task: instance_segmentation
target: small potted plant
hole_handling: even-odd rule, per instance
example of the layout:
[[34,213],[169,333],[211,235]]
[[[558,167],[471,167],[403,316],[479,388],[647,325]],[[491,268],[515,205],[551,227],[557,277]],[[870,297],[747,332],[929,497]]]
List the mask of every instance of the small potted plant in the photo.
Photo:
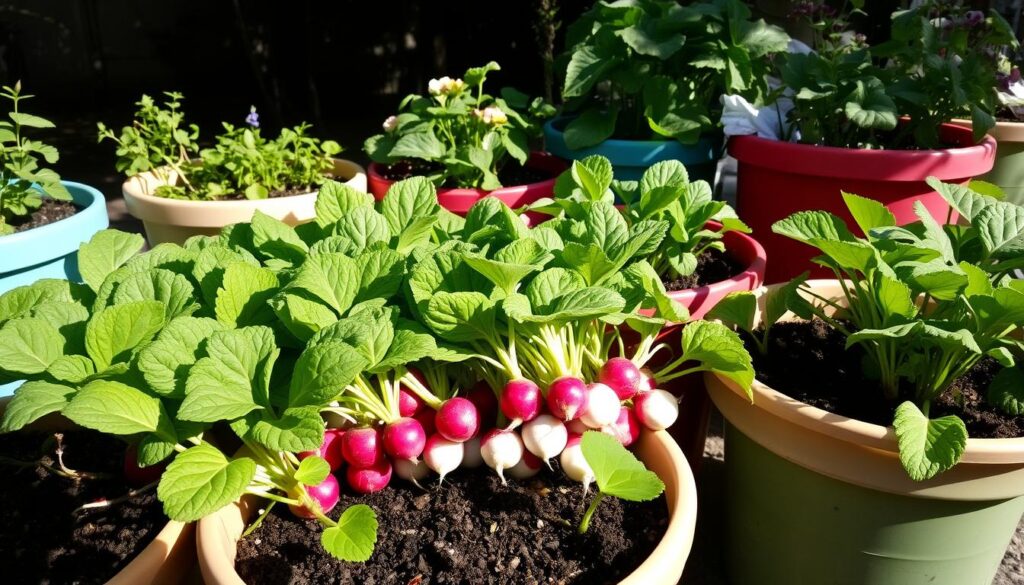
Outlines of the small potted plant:
[[733,293],[708,315],[743,328],[758,376],[749,393],[716,375],[706,376],[711,396],[726,418],[730,567],[734,583],[794,582],[801,580],[874,584],[990,583],[1024,510],[1024,429],[1020,335],[1024,320],[1024,288],[1013,273],[1021,261],[1021,207],[929,178],[929,183],[967,223],[941,226],[920,202],[915,205],[918,221],[898,227],[895,215],[879,202],[849,194],[842,196],[864,237],[857,237],[838,216],[825,212],[800,212],[775,224],[775,232],[816,248],[816,262],[834,273],[836,280],[806,280],[806,276],[756,293]]
[[366,140],[364,150],[373,161],[369,169],[369,189],[376,198],[382,199],[395,181],[415,176],[428,177],[437,188],[438,203],[448,210],[463,216],[482,196],[496,197],[515,209],[550,195],[555,176],[564,169],[564,163],[532,148],[530,144],[541,136],[540,124],[554,114],[554,109],[541,98],[532,99],[513,89],[505,88],[497,98],[483,92],[488,73],[501,70],[497,63],[491,62],[484,66],[470,68],[460,80],[446,77],[429,81],[429,96],[410,95],[402,101],[397,115],[389,116],[383,123],[384,132]]
[[[863,37],[848,30],[844,13],[809,11],[817,32],[814,52],[783,55],[776,62],[783,85],[774,104],[758,111],[736,97],[728,96],[725,117],[733,122],[728,152],[738,160],[737,212],[762,238],[762,242],[774,260],[768,270],[768,282],[785,281],[809,268],[810,253],[795,242],[769,232],[774,222],[800,210],[822,208],[851,221],[840,196],[842,190],[863,193],[886,204],[900,223],[915,221],[914,203],[921,200],[936,219],[945,220],[949,207],[924,181],[929,174],[950,182],[964,183],[989,171],[995,157],[995,141],[986,135],[996,106],[995,63],[981,48],[996,48],[1017,43],[1004,20],[997,14],[966,13],[957,3],[926,4],[892,14],[890,40],[869,48]],[[973,133],[949,122],[966,114],[973,120]]]
[[366,187],[364,170],[353,162],[332,157],[342,150],[336,142],[311,137],[306,124],[284,129],[273,139],[262,136],[258,113],[253,107],[240,128],[226,122],[211,148],[199,149],[199,127],[187,123],[181,107],[182,95],[168,91],[162,104],[145,95],[138,101],[134,121],[117,133],[99,123],[99,139],[113,141],[117,146],[117,170],[129,176],[122,188],[128,212],[143,221],[150,246],[166,242],[182,244],[192,235],[215,235],[225,226],[250,220],[256,210],[292,225],[312,221],[319,186],[332,177],[364,192]]
[[718,0],[683,6],[672,0],[652,0],[634,3],[597,3],[567,30],[566,51],[560,61],[564,76],[562,97],[565,102],[562,116],[544,126],[548,151],[565,159],[579,159],[598,153],[610,159],[619,179],[637,180],[648,166],[663,160],[683,161],[693,177],[714,183],[723,138],[718,122],[722,94],[741,94],[756,104],[768,97],[769,56],[786,49],[789,38],[781,29],[750,18],[751,12],[741,0]]
[[12,87],[3,87],[0,96],[11,105],[6,120],[0,123],[0,253],[0,293],[42,278],[79,279],[75,253],[80,245],[108,225],[105,201],[100,191],[86,185],[61,180],[57,173],[44,166],[57,163],[58,149],[27,137],[33,130],[54,128],[49,121],[21,110],[24,101],[32,96],[22,94],[20,81]]

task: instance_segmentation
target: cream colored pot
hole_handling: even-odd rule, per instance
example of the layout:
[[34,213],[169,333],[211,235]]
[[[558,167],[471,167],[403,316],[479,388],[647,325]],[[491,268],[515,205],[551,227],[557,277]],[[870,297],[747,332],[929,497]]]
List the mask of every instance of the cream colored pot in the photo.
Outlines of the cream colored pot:
[[[676,444],[666,432],[650,432],[644,431],[636,444],[634,451],[640,460],[660,477],[666,486],[665,492],[670,520],[664,537],[649,557],[632,573],[619,583],[626,585],[675,585],[680,579],[693,542],[697,513],[697,498],[695,481],[687,461]],[[200,568],[206,585],[240,585],[244,583],[234,569],[238,541],[258,505],[258,500],[247,495],[238,503],[200,520],[197,532],[197,543]]]
[[[315,218],[314,206],[318,192],[258,200],[200,201],[177,200],[154,196],[155,189],[162,184],[151,171],[131,177],[123,183],[122,190],[128,212],[133,216],[143,221],[148,242],[152,246],[167,242],[181,244],[191,236],[200,235],[216,235],[224,226],[249,221],[256,210],[292,225],[308,222]],[[343,159],[334,159],[333,175],[346,179],[346,184],[362,192],[366,192],[367,182],[365,171],[359,164]]]

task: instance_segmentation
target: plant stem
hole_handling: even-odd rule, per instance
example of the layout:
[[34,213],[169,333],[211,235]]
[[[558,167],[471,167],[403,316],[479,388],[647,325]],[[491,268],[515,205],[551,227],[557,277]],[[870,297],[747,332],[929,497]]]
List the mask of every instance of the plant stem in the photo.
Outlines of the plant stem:
[[586,533],[588,529],[592,518],[599,504],[606,494],[598,491],[584,515],[578,528],[578,532],[582,534]]

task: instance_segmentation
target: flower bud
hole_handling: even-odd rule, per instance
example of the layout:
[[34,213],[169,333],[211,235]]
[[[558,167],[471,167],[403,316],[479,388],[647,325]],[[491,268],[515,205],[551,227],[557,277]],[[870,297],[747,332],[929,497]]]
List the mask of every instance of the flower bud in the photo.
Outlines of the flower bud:
[[398,126],[398,119],[395,115],[391,115],[384,121],[382,125],[385,132],[391,132],[395,130]]

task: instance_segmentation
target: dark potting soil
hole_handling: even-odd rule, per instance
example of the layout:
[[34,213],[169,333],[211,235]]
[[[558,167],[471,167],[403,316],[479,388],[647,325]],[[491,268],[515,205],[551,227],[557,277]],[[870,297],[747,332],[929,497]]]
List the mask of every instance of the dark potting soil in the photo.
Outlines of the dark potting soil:
[[245,582],[253,585],[306,584],[370,584],[553,583],[597,585],[616,582],[637,568],[651,553],[664,534],[668,521],[664,497],[645,503],[624,502],[614,498],[603,499],[586,535],[579,535],[575,529],[595,491],[584,497],[581,485],[566,478],[557,467],[526,481],[511,480],[505,487],[491,469],[457,470],[439,486],[434,482],[424,491],[405,481],[395,480],[386,490],[367,496],[344,495],[330,516],[336,519],[347,506],[364,502],[376,511],[379,523],[378,539],[372,559],[364,564],[343,563],[332,558],[320,548],[321,526],[316,522],[297,519],[284,506],[276,506],[258,529],[239,543],[236,568]]
[[[290,186],[285,189],[270,191],[267,197],[271,199],[291,196],[304,195],[320,188],[314,185],[307,185],[305,186]],[[246,200],[244,193],[240,192],[221,196],[217,198],[218,201],[233,201]],[[326,179],[344,182],[349,178],[327,174]]]
[[104,499],[112,500],[129,492],[121,478],[125,445],[118,440],[90,431],[63,432],[64,463],[68,468],[84,472],[105,473],[111,477],[74,480],[55,474],[36,464],[21,465],[11,464],[11,459],[25,462],[40,461],[52,467],[58,466],[52,433],[22,432],[0,435],[0,471],[5,479],[0,484],[0,555],[4,562],[0,583],[77,584],[104,583],[124,567],[151,542],[167,522],[153,489],[110,507],[72,513],[78,506]]
[[[395,181],[403,180],[416,176],[428,175],[441,169],[440,164],[414,159],[405,159],[389,165],[381,165],[381,175],[388,180]],[[552,179],[552,174],[539,169],[513,163],[504,165],[498,172],[498,178],[503,186],[514,186],[527,185]],[[443,187],[454,188],[458,185],[446,184]]]
[[41,206],[24,219],[21,223],[13,223],[16,232],[20,232],[39,227],[65,219],[79,212],[80,208],[72,202],[43,198]]
[[[772,327],[768,355],[761,355],[750,341],[746,346],[753,359],[758,380],[788,396],[832,413],[883,426],[891,426],[894,409],[910,394],[896,401],[886,401],[877,382],[865,378],[862,366],[863,352],[857,345],[845,351],[845,337],[825,322],[816,319],[809,322],[795,322],[779,323]],[[929,415],[933,417],[955,414],[964,420],[970,436],[976,438],[1007,438],[1024,437],[1024,417],[1005,414],[983,399],[989,384],[1000,368],[996,361],[986,358],[954,383],[951,389],[933,403]]]
[[733,258],[729,254],[713,249],[707,249],[698,257],[696,269],[692,274],[669,281],[663,281],[667,291],[678,291],[707,285],[727,280],[743,272],[744,268],[743,264]]

